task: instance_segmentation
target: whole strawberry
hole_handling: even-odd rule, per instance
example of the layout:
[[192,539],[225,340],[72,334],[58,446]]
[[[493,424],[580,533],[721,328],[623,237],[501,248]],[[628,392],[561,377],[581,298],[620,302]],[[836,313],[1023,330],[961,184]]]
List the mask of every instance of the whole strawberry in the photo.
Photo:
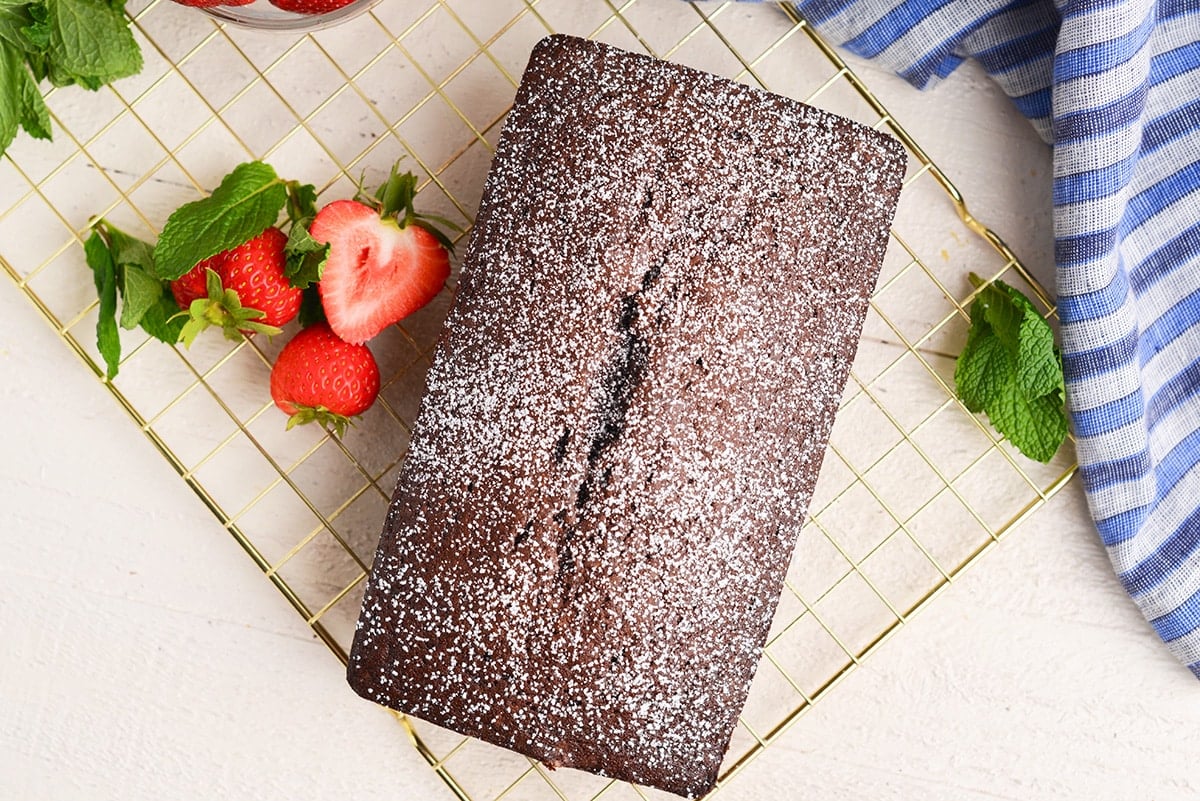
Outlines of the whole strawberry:
[[349,5],[355,0],[270,0],[271,4],[282,10],[302,14],[321,14],[333,11]]
[[224,259],[225,251],[200,262],[187,273],[178,279],[170,282],[170,289],[175,300],[181,310],[187,311],[195,300],[208,297],[207,282],[207,271],[211,269],[220,275],[220,268]]
[[318,323],[302,330],[284,348],[277,359],[270,376],[270,391],[275,404],[289,416],[288,428],[314,421],[332,426],[339,436],[343,435],[350,418],[362,414],[373,404],[380,390],[380,372],[371,351],[365,345],[348,343],[336,336],[326,323]]
[[200,8],[209,8],[217,6],[236,6],[247,5],[255,1],[253,0],[172,0],[177,4],[189,7]]
[[332,330],[345,341],[360,344],[427,304],[442,289],[450,272],[450,241],[429,222],[431,218],[416,214],[413,208],[416,179],[411,173],[399,174],[394,166],[390,177],[373,198],[334,201],[320,210],[310,226],[311,237],[330,248],[318,289],[322,304]]
[[182,277],[171,282],[171,291],[180,307],[188,311],[190,317],[181,334],[181,340],[188,346],[199,333],[209,326],[220,326],[228,337],[237,339],[240,334],[259,332],[271,335],[280,333],[280,327],[296,317],[301,305],[302,291],[291,285],[285,273],[287,236],[277,228],[270,227],[246,243],[202,261]]

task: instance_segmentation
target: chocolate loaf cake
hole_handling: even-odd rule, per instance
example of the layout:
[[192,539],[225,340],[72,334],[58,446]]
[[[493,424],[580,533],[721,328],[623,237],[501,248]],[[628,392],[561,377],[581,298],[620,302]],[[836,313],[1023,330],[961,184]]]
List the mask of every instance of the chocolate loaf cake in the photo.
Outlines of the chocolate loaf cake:
[[536,45],[502,135],[464,262],[458,295],[446,322],[369,580],[349,665],[349,683],[368,699],[558,766],[579,768],[693,797],[712,789],[764,644],[856,346],[900,190],[905,155],[898,142],[847,120],[717,77],[588,41],[555,35]]

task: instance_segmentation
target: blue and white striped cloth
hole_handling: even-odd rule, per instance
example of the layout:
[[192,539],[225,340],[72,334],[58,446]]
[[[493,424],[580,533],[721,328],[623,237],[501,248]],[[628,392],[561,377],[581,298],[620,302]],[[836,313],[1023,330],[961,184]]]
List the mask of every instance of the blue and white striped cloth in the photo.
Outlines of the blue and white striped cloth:
[[884,63],[920,88],[949,75],[964,58],[974,58],[995,78],[1053,149],[1057,286],[1069,412],[1077,439],[1081,475],[1096,525],[1121,582],[1171,651],[1200,678],[1200,0],[800,0],[797,8],[826,35],[858,54]]

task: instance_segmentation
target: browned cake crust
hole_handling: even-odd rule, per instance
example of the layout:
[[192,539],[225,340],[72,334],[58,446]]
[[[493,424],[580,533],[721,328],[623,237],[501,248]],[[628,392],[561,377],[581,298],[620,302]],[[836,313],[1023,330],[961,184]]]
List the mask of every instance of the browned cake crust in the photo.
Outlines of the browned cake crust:
[[583,40],[555,35],[535,48],[489,175],[457,297],[445,327],[372,570],[349,664],[349,683],[366,698],[539,759],[694,796],[711,789],[757,664],[816,477],[882,257],[903,174],[904,150],[891,138],[807,106],[710,75]]

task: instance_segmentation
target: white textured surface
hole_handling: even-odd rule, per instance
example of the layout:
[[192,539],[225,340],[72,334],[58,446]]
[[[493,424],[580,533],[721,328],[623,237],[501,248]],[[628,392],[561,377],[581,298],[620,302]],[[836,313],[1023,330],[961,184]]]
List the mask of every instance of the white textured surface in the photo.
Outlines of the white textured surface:
[[[245,798],[450,798],[386,714],[355,698],[344,685],[339,667],[135,428],[13,288],[0,287],[0,407],[8,423],[0,432],[0,548],[0,798],[78,799]],[[1192,799],[1200,796],[1200,687],[1155,639],[1114,580],[1087,518],[1078,486],[1070,486],[873,656],[748,769],[755,780],[735,782],[731,798],[1011,799]],[[1050,277],[1049,158],[1034,135],[974,71],[964,71],[927,96],[867,69],[868,80],[963,189],[977,215],[995,226],[1044,278]]]

